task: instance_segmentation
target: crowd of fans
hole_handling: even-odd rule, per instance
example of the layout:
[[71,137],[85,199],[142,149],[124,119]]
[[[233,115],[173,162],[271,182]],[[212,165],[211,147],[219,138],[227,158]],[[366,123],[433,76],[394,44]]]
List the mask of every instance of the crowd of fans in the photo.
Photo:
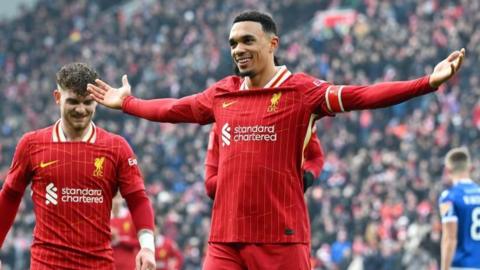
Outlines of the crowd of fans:
[[[55,72],[66,63],[74,61],[86,62],[97,69],[103,80],[119,85],[121,74],[127,73],[135,95],[143,98],[178,97],[198,92],[232,71],[227,38],[233,15],[245,9],[269,10],[279,25],[281,42],[280,59],[291,70],[304,72],[337,84],[370,84],[378,81],[411,79],[430,73],[436,63],[447,56],[450,51],[465,47],[468,55],[459,76],[433,94],[387,109],[347,113],[318,121],[317,130],[326,154],[324,169],[316,184],[305,193],[312,226],[312,259],[315,269],[437,269],[440,253],[440,224],[436,202],[442,187],[443,156],[451,147],[465,145],[471,150],[476,168],[480,166],[480,115],[480,90],[474,68],[480,59],[480,17],[480,2],[467,0],[314,0],[236,1],[231,0],[139,1],[88,0],[70,1],[40,0],[34,10],[25,10],[15,20],[0,22],[0,162],[0,183],[5,178],[17,141],[24,132],[50,125],[60,117],[50,94],[55,87]],[[153,203],[160,232],[178,242],[185,258],[184,269],[200,269],[209,228],[211,203],[203,186],[203,161],[210,127],[190,124],[175,125],[154,123],[99,108],[96,117],[97,125],[124,136],[133,146],[146,181],[147,190]],[[35,220],[27,191],[20,210],[0,254],[4,269],[28,269],[28,252]]]

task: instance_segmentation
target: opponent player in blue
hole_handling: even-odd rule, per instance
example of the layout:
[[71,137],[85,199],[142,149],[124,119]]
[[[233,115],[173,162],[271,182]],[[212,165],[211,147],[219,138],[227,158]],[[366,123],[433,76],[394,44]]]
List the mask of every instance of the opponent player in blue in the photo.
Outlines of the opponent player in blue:
[[439,199],[439,205],[442,222],[441,261],[441,270],[480,270],[480,186],[470,178],[470,174],[472,167],[469,153],[465,147],[450,149],[445,158],[445,173],[451,185],[448,189],[442,192]]

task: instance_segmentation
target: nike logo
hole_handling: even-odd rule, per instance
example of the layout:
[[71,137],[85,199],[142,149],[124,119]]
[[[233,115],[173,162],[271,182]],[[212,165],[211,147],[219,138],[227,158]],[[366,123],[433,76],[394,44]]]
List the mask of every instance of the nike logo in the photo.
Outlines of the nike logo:
[[231,101],[233,102],[230,102],[226,103],[228,102],[223,102],[222,107],[225,108],[226,108],[232,105],[238,101]]
[[45,162],[44,164],[43,160],[40,164],[40,168],[45,168],[58,162],[58,160],[53,160],[55,161]]

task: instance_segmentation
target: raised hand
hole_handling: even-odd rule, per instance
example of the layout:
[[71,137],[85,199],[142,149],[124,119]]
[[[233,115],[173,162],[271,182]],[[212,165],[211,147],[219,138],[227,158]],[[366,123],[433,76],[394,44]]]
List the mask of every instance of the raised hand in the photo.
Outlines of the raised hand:
[[99,79],[96,80],[96,85],[90,84],[87,85],[87,89],[94,100],[103,105],[113,109],[121,109],[122,103],[125,98],[131,94],[131,87],[129,83],[126,75],[122,75],[122,86],[119,88],[114,88],[106,83]]
[[437,88],[443,83],[448,80],[457,73],[460,68],[462,63],[465,56],[465,49],[463,48],[459,51],[455,51],[451,53],[448,57],[436,65],[430,77],[429,83],[433,88]]

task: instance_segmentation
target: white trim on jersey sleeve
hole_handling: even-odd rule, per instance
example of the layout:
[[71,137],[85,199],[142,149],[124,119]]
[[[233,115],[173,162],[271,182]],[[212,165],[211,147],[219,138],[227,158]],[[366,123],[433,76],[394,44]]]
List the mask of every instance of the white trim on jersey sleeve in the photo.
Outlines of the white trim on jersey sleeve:
[[329,86],[326,91],[325,97],[328,110],[333,113],[333,112],[330,105],[329,98],[329,94],[330,88],[333,86]]
[[342,100],[341,95],[342,95],[342,91],[344,87],[343,85],[342,85],[339,90],[338,93],[338,100],[340,108],[342,112],[346,112],[345,111]]
[[456,222],[458,222],[458,218],[455,216],[450,216],[446,217],[442,217],[441,219],[441,223]]

